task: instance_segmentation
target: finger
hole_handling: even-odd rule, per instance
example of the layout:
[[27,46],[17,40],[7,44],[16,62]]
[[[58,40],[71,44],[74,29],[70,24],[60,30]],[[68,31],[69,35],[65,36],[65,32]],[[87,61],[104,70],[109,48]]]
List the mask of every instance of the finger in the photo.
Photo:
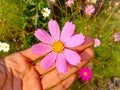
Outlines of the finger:
[[85,41],[82,45],[70,48],[70,49],[77,50],[75,51],[80,52],[85,49],[93,45],[94,41],[92,40],[94,39],[89,36],[86,36],[85,39]]
[[72,75],[65,80],[60,83],[57,85],[51,88],[50,90],[67,90],[73,83],[76,79],[76,74],[74,74]]
[[[30,59],[29,60],[33,61],[44,56],[45,55],[36,55],[31,52],[31,48],[27,49],[23,51],[19,52],[22,54],[26,57]],[[90,47],[93,43],[93,39],[91,37],[87,36],[85,37],[85,41],[81,46],[77,47],[76,46],[76,50],[80,51],[85,49],[86,48]]]
[[94,55],[93,50],[89,48],[87,49],[80,54],[82,58],[82,60],[80,64],[76,67],[69,68],[68,72],[67,72],[63,74],[60,73],[55,69],[44,75],[42,79],[42,84],[44,89],[50,88],[56,85],[67,78],[75,73],[78,69],[82,67],[87,63],[88,63],[88,62]]
[[52,67],[48,69],[43,69],[45,68],[40,67],[40,63],[42,62],[40,62],[38,63],[34,66],[37,71],[38,72],[42,75],[43,75],[49,72],[54,69],[55,69],[55,62]]
[[23,90],[42,90],[41,79],[40,81],[40,76],[35,70],[32,66],[31,68],[27,70],[24,77],[23,78]]

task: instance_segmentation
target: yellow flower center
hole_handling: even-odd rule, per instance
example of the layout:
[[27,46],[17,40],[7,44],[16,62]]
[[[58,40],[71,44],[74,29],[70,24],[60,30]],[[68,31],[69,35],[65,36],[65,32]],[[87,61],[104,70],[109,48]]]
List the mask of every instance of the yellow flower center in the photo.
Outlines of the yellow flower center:
[[5,48],[8,48],[8,46],[5,46]]
[[44,11],[46,10],[42,11],[46,14],[48,14],[48,11]]
[[52,45],[52,50],[55,52],[59,53],[63,51],[64,49],[64,44],[60,41],[56,41],[58,42],[54,42]]
[[89,74],[86,72],[84,72],[84,76],[87,76]]
[[88,12],[91,12],[91,9],[89,7]]

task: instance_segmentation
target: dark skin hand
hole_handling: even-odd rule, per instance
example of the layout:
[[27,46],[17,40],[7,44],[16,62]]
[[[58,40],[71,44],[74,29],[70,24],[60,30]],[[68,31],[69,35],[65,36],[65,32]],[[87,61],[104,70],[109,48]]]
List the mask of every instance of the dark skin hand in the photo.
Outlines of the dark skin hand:
[[46,89],[53,90],[65,90],[69,88],[72,85],[76,78],[76,72],[87,63],[88,63],[93,56],[94,56],[94,52],[93,51],[90,47],[92,44],[93,46],[93,41],[91,37],[86,36],[85,41],[83,45],[76,47],[70,49],[72,49],[76,50],[80,55],[82,59],[81,63],[75,67],[71,66],[69,66],[69,71],[63,74],[59,73],[56,69],[54,64],[49,70],[45,70],[40,67],[40,62],[33,65],[32,62],[38,59],[39,58],[45,56],[43,55],[41,56],[37,55],[33,55],[31,51],[31,48],[27,49],[23,51],[17,52],[6,57],[2,60],[0,60],[0,90],[48,90]]

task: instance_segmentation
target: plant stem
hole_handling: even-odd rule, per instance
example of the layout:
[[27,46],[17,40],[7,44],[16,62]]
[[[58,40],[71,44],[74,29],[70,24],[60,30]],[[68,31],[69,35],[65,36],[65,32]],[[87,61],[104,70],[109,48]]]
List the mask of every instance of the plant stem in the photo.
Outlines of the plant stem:
[[100,11],[103,5],[104,1],[105,0],[102,0],[102,1],[99,8],[98,9],[94,16],[96,17]]
[[117,7],[115,7],[111,13],[106,20],[103,26],[100,30],[99,35],[101,35],[101,33],[106,29],[104,29],[108,22],[112,16]]

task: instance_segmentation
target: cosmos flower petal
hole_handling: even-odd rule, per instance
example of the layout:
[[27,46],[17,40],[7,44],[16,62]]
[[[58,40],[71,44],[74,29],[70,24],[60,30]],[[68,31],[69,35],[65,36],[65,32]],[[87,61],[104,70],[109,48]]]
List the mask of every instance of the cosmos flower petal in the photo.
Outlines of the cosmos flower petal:
[[88,78],[89,77],[83,77],[82,80],[85,81],[89,81]]
[[57,24],[56,20],[50,20],[48,24],[48,27],[51,35],[54,40],[58,41],[60,36],[60,29],[58,23]]
[[43,55],[46,54],[51,51],[51,46],[43,43],[41,43],[33,45],[31,49],[33,54]]
[[45,69],[49,69],[55,62],[57,55],[58,54],[54,52],[50,52],[48,55],[43,58],[40,64],[41,67]]
[[37,38],[41,41],[47,44],[51,44],[53,40],[52,39],[50,35],[44,30],[40,29],[37,29],[35,32],[35,34],[36,38]]
[[64,73],[68,71],[67,63],[63,55],[64,54],[59,53],[56,61],[56,66],[57,70],[61,73]]
[[68,62],[69,64],[74,65],[78,65],[76,64],[80,63],[81,58],[79,54],[74,51],[67,49],[66,48],[63,52],[65,58]]
[[91,78],[87,77],[84,79],[89,82],[91,80],[89,79]]
[[74,34],[75,28],[75,24],[74,24],[71,22],[67,22],[64,26],[61,33],[60,40],[62,41],[66,41],[66,39],[70,37]]
[[67,47],[73,47],[83,44],[83,43],[85,40],[85,36],[82,35],[84,34],[78,34],[74,35],[66,40],[65,45]]

